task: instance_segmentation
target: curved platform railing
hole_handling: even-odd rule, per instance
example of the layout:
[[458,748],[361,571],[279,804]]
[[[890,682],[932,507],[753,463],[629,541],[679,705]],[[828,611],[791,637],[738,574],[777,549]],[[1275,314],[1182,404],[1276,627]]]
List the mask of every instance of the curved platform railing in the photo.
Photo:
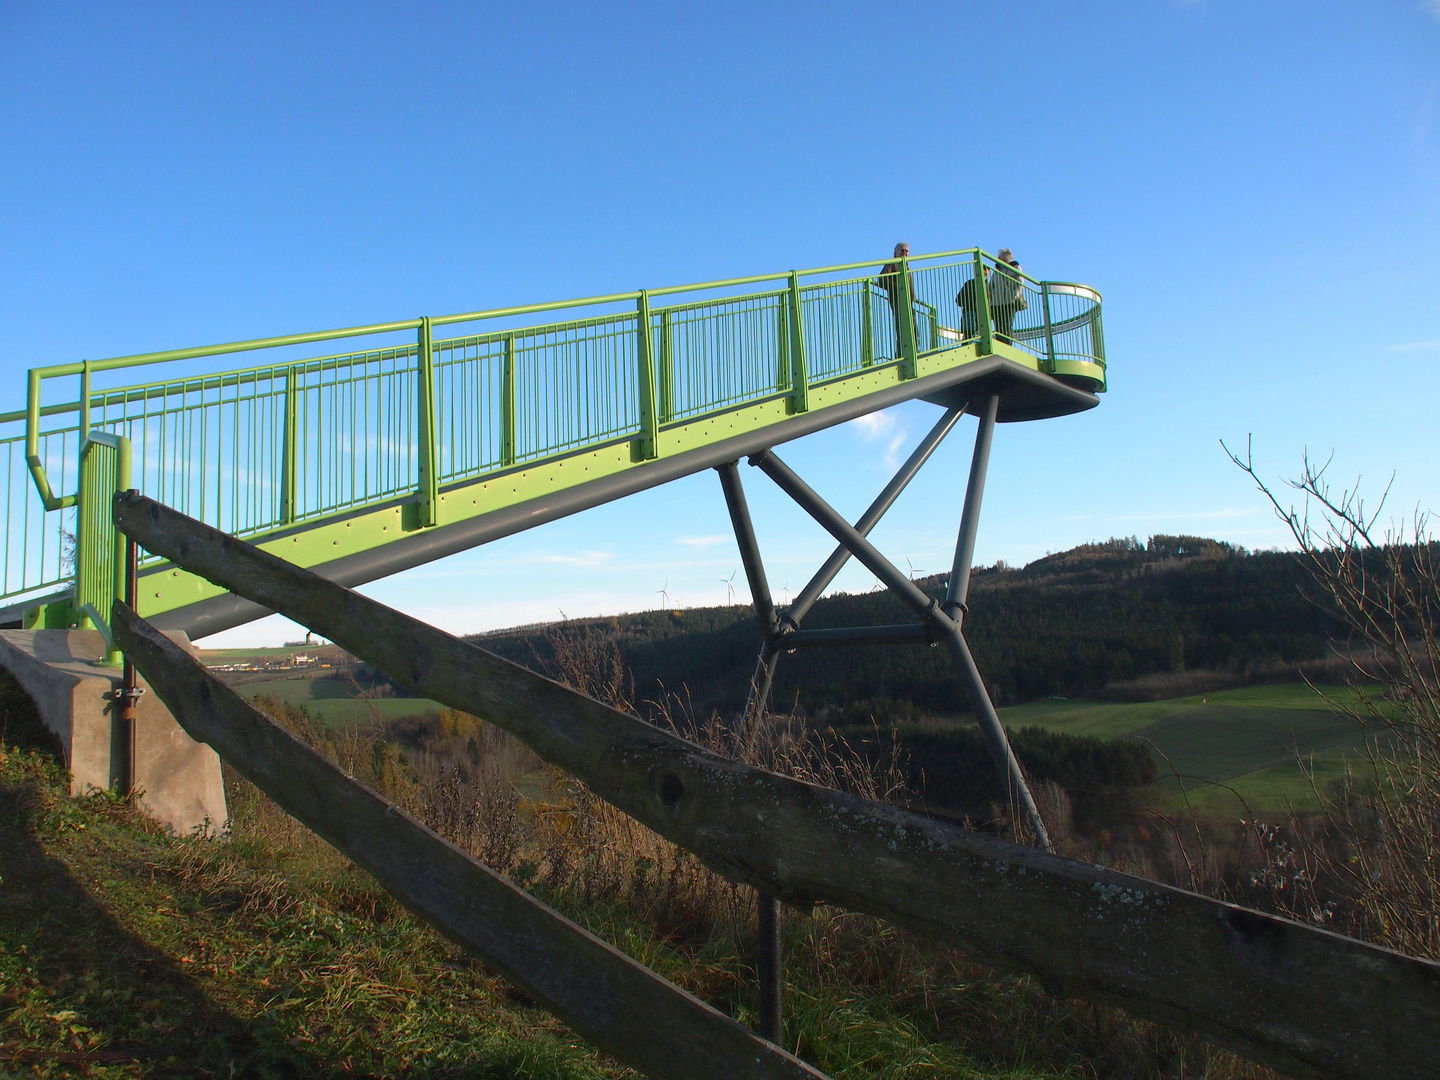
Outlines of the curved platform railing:
[[[634,461],[651,460],[697,440],[720,417],[755,425],[809,410],[811,396],[856,398],[942,367],[997,354],[1092,392],[1104,390],[1105,366],[1099,295],[1086,287],[1015,276],[1022,302],[1007,305],[988,295],[996,260],[976,248],[905,259],[903,274],[884,260],[272,338],[31,369],[25,411],[0,416],[6,534],[0,558],[0,602],[31,603],[84,581],[108,581],[109,538],[76,503],[87,453],[114,439],[127,439],[135,455],[129,483],[152,498],[236,536],[304,535],[308,529],[383,507],[404,505],[395,535],[438,523],[446,492],[600,448],[627,444]],[[192,371],[149,381],[100,386],[117,373],[188,360]],[[273,357],[259,366],[196,372],[193,366],[255,350]],[[108,611],[108,599],[96,592],[40,618],[67,625],[82,604]],[[328,554],[296,538],[291,554],[306,566]],[[46,398],[78,380],[78,395],[52,405]],[[344,341],[346,350],[315,356],[315,344]]]

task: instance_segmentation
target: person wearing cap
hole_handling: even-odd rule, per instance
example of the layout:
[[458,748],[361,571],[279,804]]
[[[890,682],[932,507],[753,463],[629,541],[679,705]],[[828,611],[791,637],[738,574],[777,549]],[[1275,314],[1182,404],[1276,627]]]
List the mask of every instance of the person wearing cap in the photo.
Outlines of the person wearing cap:
[[1022,281],[1019,275],[1021,268],[1010,249],[1002,248],[998,251],[995,270],[988,280],[988,295],[993,331],[996,337],[1008,344],[1013,343],[1011,336],[1013,321],[1017,312],[1027,307]]
[[[878,282],[886,291],[892,311],[895,333],[895,358],[899,359],[903,351],[902,324],[901,320],[902,312],[906,306],[902,294],[901,270],[902,266],[899,260],[909,256],[908,243],[900,242],[894,246],[893,257],[896,261],[888,263],[883,267]],[[913,273],[907,273],[910,298],[912,302],[916,299]],[[913,308],[910,313],[912,333],[913,333]]]

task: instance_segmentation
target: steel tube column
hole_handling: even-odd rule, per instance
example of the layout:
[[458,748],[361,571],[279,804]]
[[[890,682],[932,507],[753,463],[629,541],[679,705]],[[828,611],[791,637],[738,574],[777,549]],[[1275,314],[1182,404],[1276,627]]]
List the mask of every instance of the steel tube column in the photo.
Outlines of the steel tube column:
[[979,517],[999,401],[999,395],[990,395],[984,413],[980,417],[952,568],[949,578],[944,606],[948,614],[954,615],[956,607],[963,611],[966,605]]
[[[752,596],[752,600],[765,640],[737,746],[737,754],[747,737],[746,733],[763,714],[777,655],[769,643],[777,627],[777,618],[739,474],[737,462],[729,462],[717,468]],[[782,1019],[783,965],[779,904],[774,897],[757,890],[757,974],[759,985],[759,1035],[773,1043],[781,1044],[783,1037]],[[763,679],[764,696],[759,692]]]

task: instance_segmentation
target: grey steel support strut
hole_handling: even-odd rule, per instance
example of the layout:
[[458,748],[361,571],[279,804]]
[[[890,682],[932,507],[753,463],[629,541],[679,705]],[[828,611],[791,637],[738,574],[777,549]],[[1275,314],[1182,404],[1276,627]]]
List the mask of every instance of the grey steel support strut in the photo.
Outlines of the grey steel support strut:
[[[752,455],[749,462],[763,471],[883,583],[916,612],[939,640],[945,640],[960,670],[965,691],[998,770],[1013,800],[1018,803],[1038,846],[1050,851],[1048,834],[963,635],[961,624],[887,559],[782,461],[768,450]],[[978,514],[978,498],[974,505]]]
[[[766,706],[756,689],[762,676],[767,697],[776,655],[769,645],[777,629],[777,618],[736,462],[728,462],[717,468],[748,582],[757,619],[766,643],[757,671],[736,749],[738,755],[749,732],[757,725]],[[759,1035],[773,1043],[781,1045],[783,1037],[782,1019],[783,965],[779,904],[772,895],[756,890],[759,1000]]]
[[956,622],[956,630],[945,641],[960,671],[963,684],[992,756],[1006,781],[1007,791],[1013,812],[1017,803],[1035,837],[1036,844],[1046,850],[1053,850],[1040,814],[1006,737],[980,673],[963,635],[963,620],[968,611],[968,593],[980,512],[999,402],[999,395],[990,395],[980,416],[952,567],[942,608]]
[[965,612],[981,505],[1000,397],[991,394],[980,417],[951,573],[948,580],[944,608],[953,618],[956,610]]

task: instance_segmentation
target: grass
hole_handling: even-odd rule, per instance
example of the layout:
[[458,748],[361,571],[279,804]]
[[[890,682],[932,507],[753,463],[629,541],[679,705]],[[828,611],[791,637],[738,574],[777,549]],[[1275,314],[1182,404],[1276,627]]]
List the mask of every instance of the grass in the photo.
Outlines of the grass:
[[[1353,724],[1334,715],[1315,691],[1302,683],[1255,686],[1163,701],[1128,704],[1099,702],[1041,701],[999,710],[1003,722],[1010,727],[1032,725],[1078,735],[1144,739],[1168,759],[1198,806],[1227,815],[1243,810],[1232,791],[1240,796],[1252,813],[1273,814],[1292,804],[1304,812],[1317,805],[1316,795],[1297,758],[1314,768],[1319,785],[1339,776],[1347,756],[1353,758],[1362,747],[1363,737]],[[1179,782],[1172,776],[1161,785],[1167,801],[1179,796]],[[1352,700],[1353,690],[1335,690],[1336,699]]]
[[400,910],[364,876],[339,859],[316,858],[314,850],[263,850],[251,844],[169,837],[126,805],[101,795],[78,801],[64,796],[64,773],[42,754],[10,752],[0,762],[0,1076],[337,1076],[350,1075],[595,1078],[621,1075],[613,1064]]
[[[168,835],[124,801],[102,794],[72,800],[64,772],[46,752],[0,750],[0,1076],[288,1077],[293,1076],[498,1077],[593,1080],[634,1076],[395,905],[372,881],[233,775],[226,778],[234,829],[228,841]],[[1137,1080],[1203,1075],[1219,1080],[1250,1080],[1268,1075],[1183,1036],[1086,1003],[1051,999],[1030,979],[998,976],[869,918],[823,909],[785,914],[787,1044],[838,1080],[1083,1080],[1101,1076]],[[726,884],[591,797],[539,819],[514,875],[564,913],[746,1024],[753,1021],[752,909],[749,892]]]
[[382,722],[437,711],[444,707],[430,699],[390,697],[357,699],[355,686],[345,680],[306,675],[279,676],[271,680],[246,682],[235,687],[238,692],[249,698],[272,696],[288,704],[305,707],[310,714],[327,726],[337,726],[353,720],[365,721],[376,715]]

